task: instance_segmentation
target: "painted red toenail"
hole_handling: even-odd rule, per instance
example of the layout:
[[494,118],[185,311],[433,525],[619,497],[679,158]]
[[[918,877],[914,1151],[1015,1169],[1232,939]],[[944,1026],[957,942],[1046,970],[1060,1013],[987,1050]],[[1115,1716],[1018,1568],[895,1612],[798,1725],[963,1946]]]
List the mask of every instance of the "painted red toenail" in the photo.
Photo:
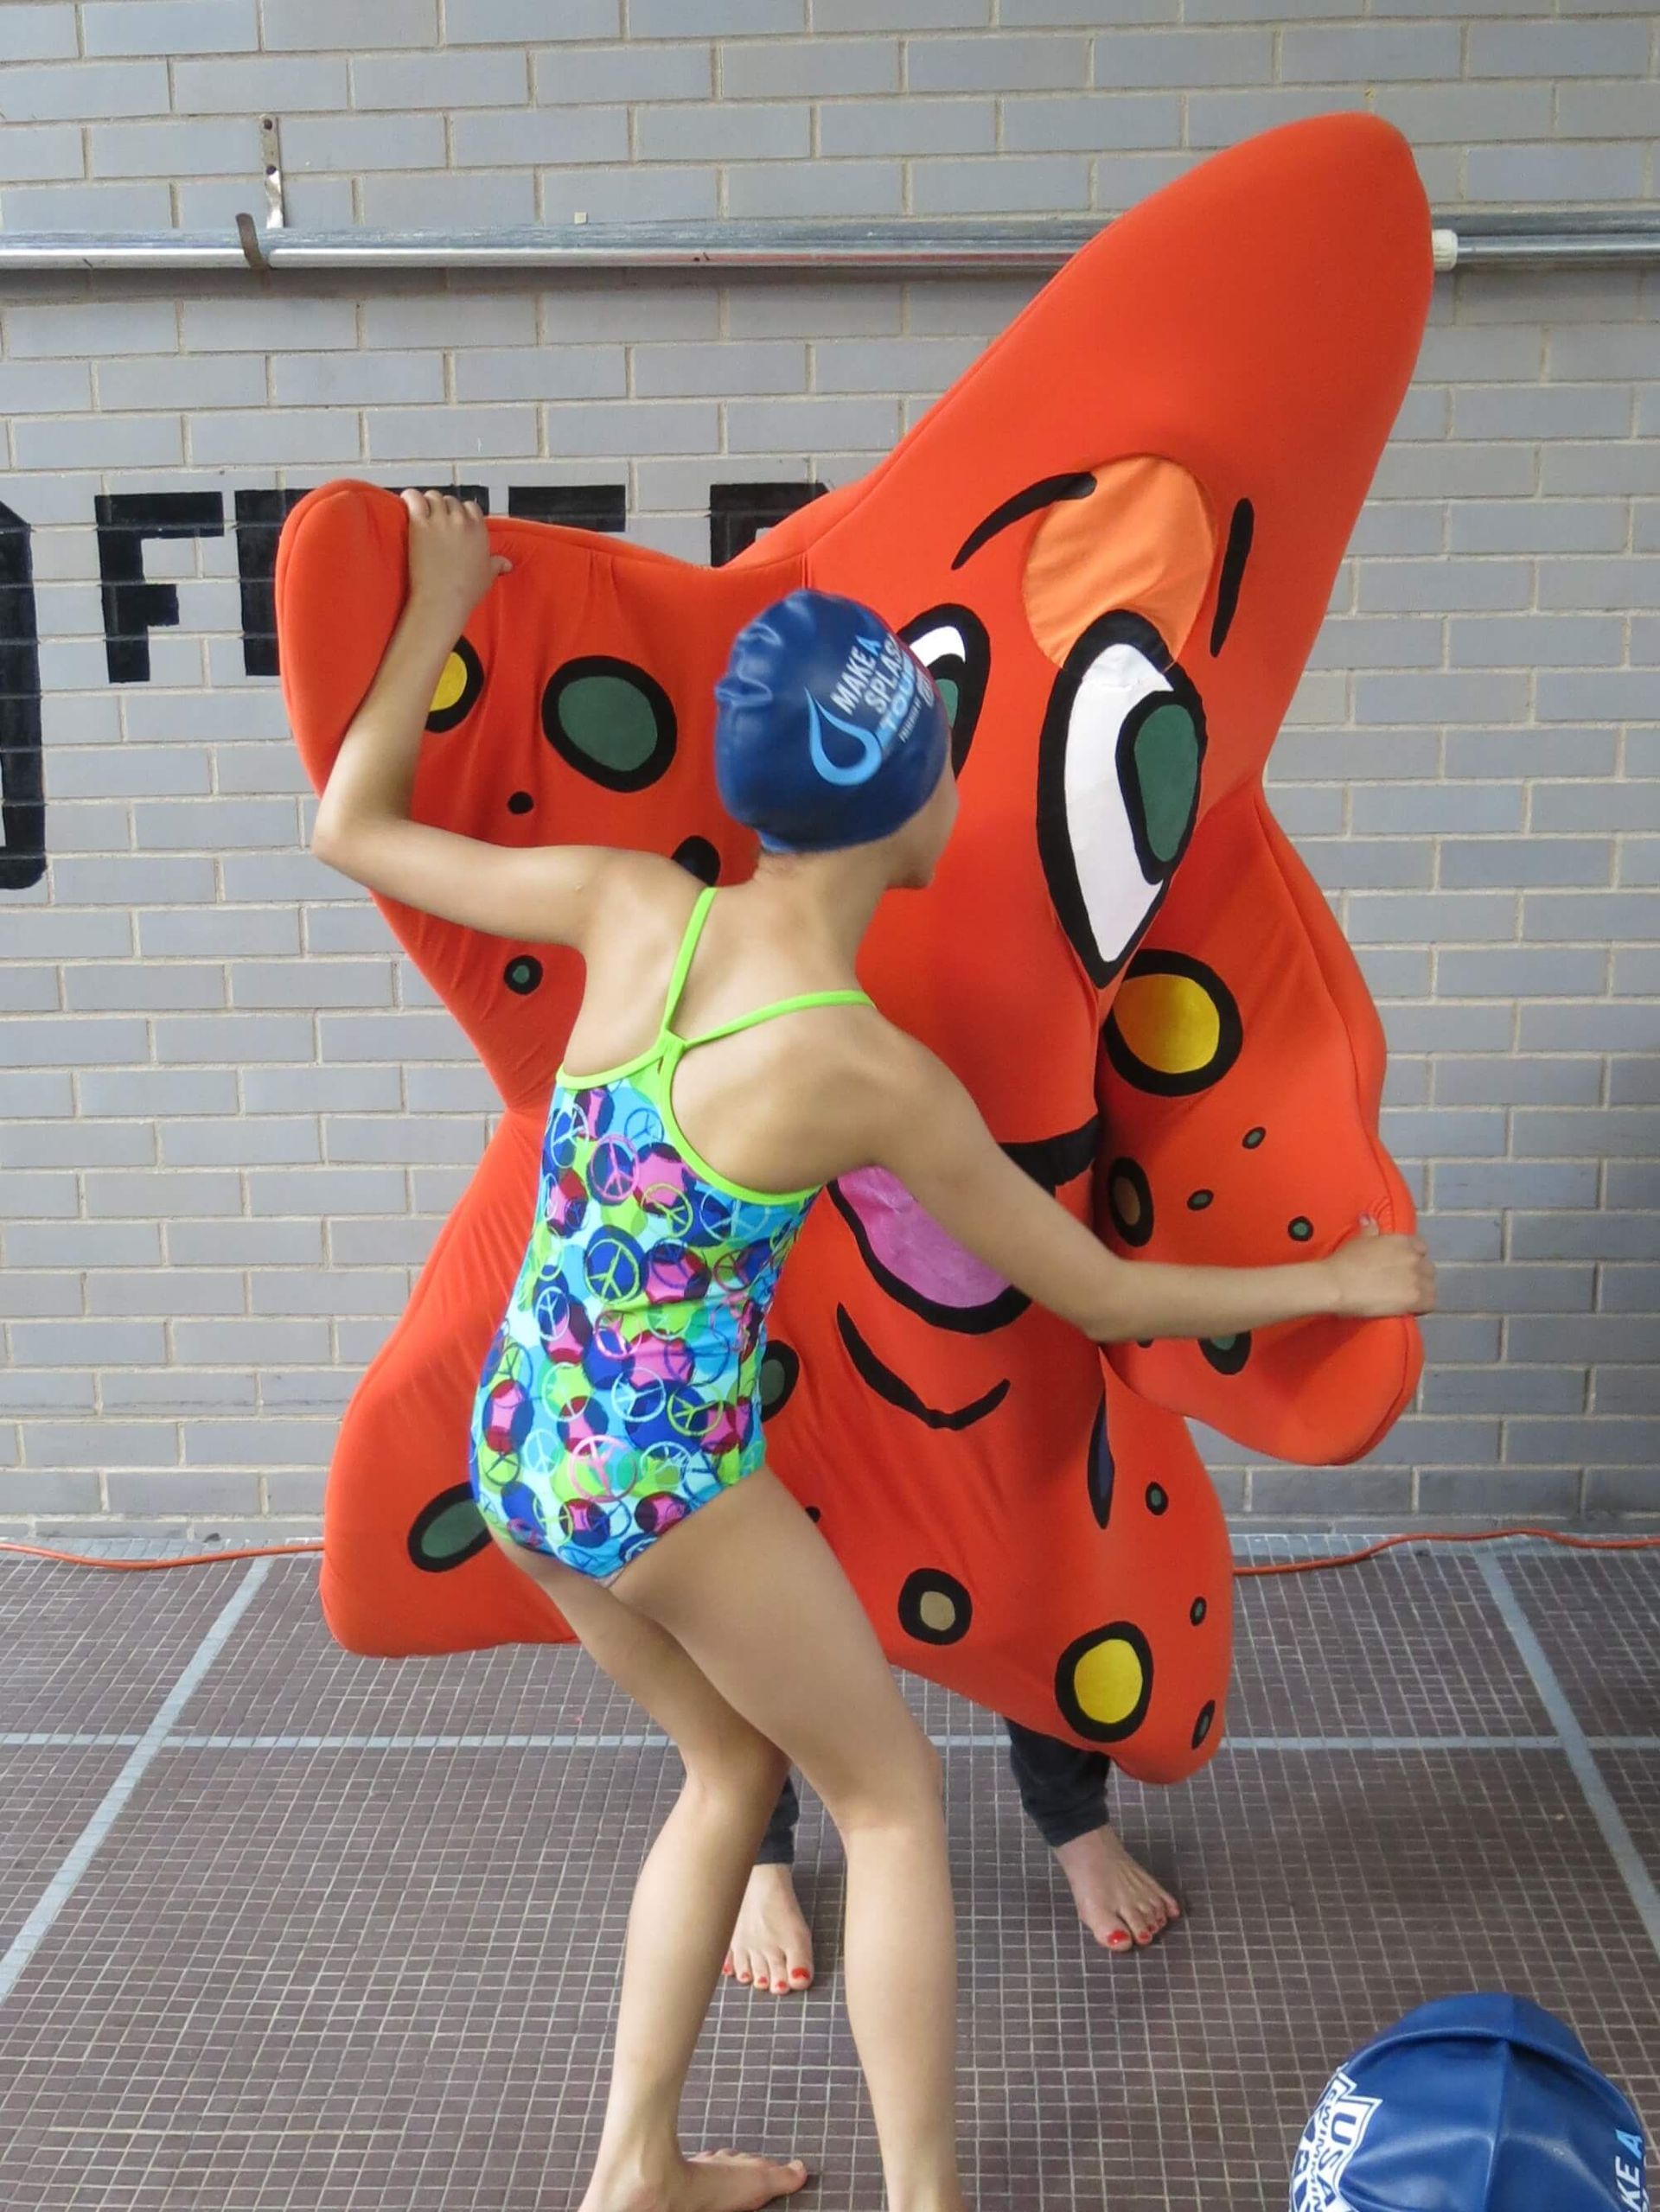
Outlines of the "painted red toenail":
[[803,1969],[793,1970],[792,1979],[797,1981],[806,1982],[811,1978],[807,1970]]

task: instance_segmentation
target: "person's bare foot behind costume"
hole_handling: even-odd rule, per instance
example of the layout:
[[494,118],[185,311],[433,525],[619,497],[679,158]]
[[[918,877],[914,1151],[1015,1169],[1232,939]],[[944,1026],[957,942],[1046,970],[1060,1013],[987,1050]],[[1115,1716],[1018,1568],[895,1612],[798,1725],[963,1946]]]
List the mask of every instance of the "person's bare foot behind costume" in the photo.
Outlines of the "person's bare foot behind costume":
[[[1109,1825],[1107,1793],[1112,1763],[1104,1756],[1008,1723],[1011,1764],[1025,1811],[1061,1865],[1083,1925],[1100,1946],[1117,1954],[1149,1945],[1182,1915],[1179,1902],[1129,1854]],[[803,1993],[814,1982],[813,1938],[794,1884],[795,1837],[801,1802],[792,1778],[780,1794],[744,1895],[724,1969],[725,1976],[760,1994]]]
[[813,1937],[795,1887],[791,1865],[761,1863],[751,1871],[723,1971],[725,1977],[763,1994],[804,1993],[814,1979]]
[[1151,1944],[1182,1911],[1178,1901],[1129,1854],[1111,1827],[1103,1826],[1056,1848],[1056,1855],[1067,1877],[1081,1919],[1096,1942],[1110,1951],[1120,1952]]

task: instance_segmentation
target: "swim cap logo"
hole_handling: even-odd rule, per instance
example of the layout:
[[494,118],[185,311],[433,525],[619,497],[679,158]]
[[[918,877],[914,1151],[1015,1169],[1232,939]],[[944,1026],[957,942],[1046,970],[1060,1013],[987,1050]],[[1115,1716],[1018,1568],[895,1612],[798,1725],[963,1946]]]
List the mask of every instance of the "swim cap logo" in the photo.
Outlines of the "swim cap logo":
[[[918,683],[923,673],[912,656],[893,638],[857,638],[830,695],[832,704],[823,705],[808,692],[809,749],[815,770],[827,782],[849,787],[868,781],[891,751],[909,739],[923,709],[923,698]],[[833,759],[826,737],[827,728],[851,740],[858,751],[852,761]],[[868,719],[858,721],[848,718],[861,714]]]
[[1363,2140],[1380,2100],[1358,2095],[1353,2080],[1340,2071],[1334,2075],[1306,2127],[1298,2150],[1291,2182],[1290,2212],[1353,2212],[1342,2188],[1344,2175]]
[[1616,2134],[1617,2150],[1614,2166],[1615,2187],[1622,2212],[1649,2212],[1650,2196],[1644,2179],[1644,2148],[1641,2136],[1618,2130]]
[[[810,753],[814,768],[823,780],[837,786],[850,787],[865,783],[876,773],[884,755],[876,733],[820,708],[810,692],[808,696]],[[859,751],[852,763],[841,765],[832,760],[826,746],[824,732],[826,724],[852,740]]]

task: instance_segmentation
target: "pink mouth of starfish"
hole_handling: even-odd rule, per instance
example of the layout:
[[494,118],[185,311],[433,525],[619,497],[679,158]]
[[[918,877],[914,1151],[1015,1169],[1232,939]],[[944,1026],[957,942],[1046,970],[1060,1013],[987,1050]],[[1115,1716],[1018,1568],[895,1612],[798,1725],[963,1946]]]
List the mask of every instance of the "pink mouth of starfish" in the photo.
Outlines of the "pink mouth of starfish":
[[1007,1279],[966,1250],[941,1227],[896,1176],[881,1168],[865,1168],[840,1177],[834,1188],[842,1209],[863,1233],[861,1245],[868,1247],[866,1256],[907,1288],[929,1301],[960,1310],[990,1304],[1010,1288]]
[[[831,1199],[847,1222],[871,1274],[891,1297],[936,1325],[959,1333],[984,1333],[1006,1326],[1025,1310],[1031,1300],[996,1270],[967,1250],[932,1217],[903,1183],[887,1170],[872,1167],[852,1171],[829,1185]],[[1099,1117],[1094,1115],[1084,1125],[1050,1138],[1004,1144],[1003,1151],[1041,1187],[1052,1193],[1092,1167],[1100,1138]]]

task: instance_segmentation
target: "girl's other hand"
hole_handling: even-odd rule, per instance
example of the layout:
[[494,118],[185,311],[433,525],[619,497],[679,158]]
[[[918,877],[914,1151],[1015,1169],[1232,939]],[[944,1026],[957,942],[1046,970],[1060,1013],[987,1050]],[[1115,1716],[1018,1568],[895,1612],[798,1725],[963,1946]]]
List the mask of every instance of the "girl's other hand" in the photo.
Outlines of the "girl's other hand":
[[1380,1233],[1375,1221],[1363,1216],[1359,1231],[1324,1263],[1331,1272],[1335,1285],[1333,1312],[1347,1318],[1374,1318],[1432,1311],[1435,1303],[1434,1268],[1421,1237]]
[[410,598],[444,614],[459,629],[497,577],[511,570],[511,561],[490,551],[488,526],[476,503],[448,494],[409,489],[400,494],[409,515],[409,562]]

